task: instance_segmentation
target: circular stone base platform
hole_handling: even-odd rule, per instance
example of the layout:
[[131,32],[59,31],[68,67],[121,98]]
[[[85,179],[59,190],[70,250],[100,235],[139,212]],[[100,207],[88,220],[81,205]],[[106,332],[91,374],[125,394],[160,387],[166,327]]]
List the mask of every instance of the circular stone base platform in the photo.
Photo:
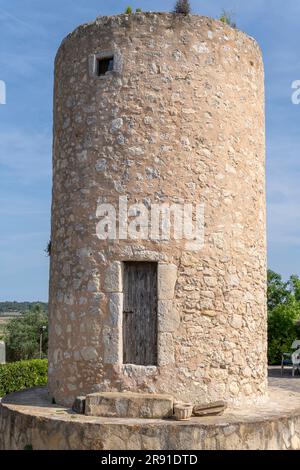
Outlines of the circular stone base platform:
[[[180,450],[279,449],[300,449],[300,376],[281,378],[274,377],[270,379],[269,397],[267,401],[251,407],[237,408],[230,408],[221,416],[201,418],[194,418],[186,422],[178,422],[173,420],[110,418],[93,417],[76,414],[71,409],[50,404],[46,388],[35,388],[8,395],[2,401],[0,408],[0,449],[13,450],[21,450],[30,445],[33,449],[88,450]],[[275,375],[279,373],[275,369]]]

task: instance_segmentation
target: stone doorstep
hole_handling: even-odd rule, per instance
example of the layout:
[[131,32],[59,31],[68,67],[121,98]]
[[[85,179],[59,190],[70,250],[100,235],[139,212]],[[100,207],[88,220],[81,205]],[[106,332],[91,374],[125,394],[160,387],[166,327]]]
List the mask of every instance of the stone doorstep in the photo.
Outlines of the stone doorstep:
[[85,402],[85,415],[90,416],[104,417],[127,418],[159,419],[172,417],[173,413],[173,407],[174,401],[172,395],[158,394],[132,393],[130,392],[103,392],[101,393],[95,393],[87,395]]

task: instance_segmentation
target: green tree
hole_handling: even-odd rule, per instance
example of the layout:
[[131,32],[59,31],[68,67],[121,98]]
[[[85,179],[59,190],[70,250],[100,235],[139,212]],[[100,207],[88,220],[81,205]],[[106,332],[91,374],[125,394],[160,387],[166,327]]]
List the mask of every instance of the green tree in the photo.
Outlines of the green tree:
[[287,303],[281,305],[279,304],[274,307],[268,314],[268,356],[270,364],[276,364],[280,363],[282,354],[284,352],[290,352],[292,343],[297,337],[298,330],[297,325],[297,321],[300,317],[300,303],[295,298],[291,298]]
[[288,283],[290,291],[294,296],[297,301],[300,301],[300,280],[298,276],[296,275],[291,275]]
[[40,305],[35,305],[21,316],[13,319],[6,325],[5,332],[5,339],[7,347],[7,357],[9,361],[17,361],[39,357],[40,349],[40,344],[41,332],[42,334],[42,353],[47,354],[48,336],[48,318],[46,314],[42,309]]
[[268,270],[267,277],[267,291],[268,307],[268,311],[270,311],[277,306],[285,304],[289,300],[290,300],[292,296],[290,286],[290,282],[284,282],[279,274],[271,270]]
[[298,275],[291,275],[287,282],[283,281],[281,275],[271,270],[268,270],[268,284],[267,288],[268,308],[268,356],[270,364],[276,364],[280,363],[283,352],[290,352],[292,343],[296,338],[300,339],[300,281]]

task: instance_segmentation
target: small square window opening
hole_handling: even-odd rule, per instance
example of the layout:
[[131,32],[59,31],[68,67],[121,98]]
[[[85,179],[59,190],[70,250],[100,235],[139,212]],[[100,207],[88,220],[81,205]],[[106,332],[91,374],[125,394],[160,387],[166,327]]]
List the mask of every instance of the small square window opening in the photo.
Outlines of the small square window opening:
[[106,74],[106,72],[113,71],[114,60],[113,56],[111,57],[99,58],[97,59],[96,70],[97,76],[101,76]]

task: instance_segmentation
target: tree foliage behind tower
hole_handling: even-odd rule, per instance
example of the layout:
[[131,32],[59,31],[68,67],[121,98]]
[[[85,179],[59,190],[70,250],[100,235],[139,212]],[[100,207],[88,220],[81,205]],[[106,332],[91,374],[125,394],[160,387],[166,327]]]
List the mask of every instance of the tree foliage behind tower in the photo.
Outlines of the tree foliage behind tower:
[[48,335],[48,318],[46,314],[42,309],[40,305],[36,305],[20,316],[10,320],[5,329],[5,337],[7,356],[7,361],[14,361],[25,360],[39,357],[40,349],[40,344],[41,332],[42,334],[42,354],[47,355]]
[[292,342],[296,339],[300,339],[300,281],[297,275],[291,275],[287,282],[282,279],[281,275],[269,269],[268,274],[267,296],[268,302],[268,358],[270,364],[280,364],[282,352],[291,352],[291,348]]

